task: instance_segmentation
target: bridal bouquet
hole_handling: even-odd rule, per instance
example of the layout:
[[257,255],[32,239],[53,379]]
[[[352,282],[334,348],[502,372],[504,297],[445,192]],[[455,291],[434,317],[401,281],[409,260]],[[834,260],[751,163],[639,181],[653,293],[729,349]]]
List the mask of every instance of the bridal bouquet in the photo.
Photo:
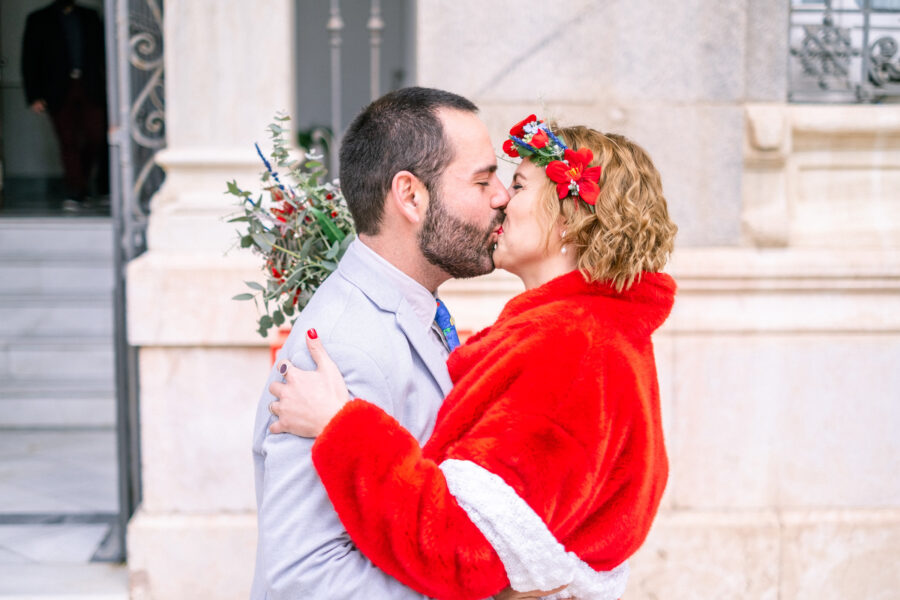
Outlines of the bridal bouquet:
[[227,193],[239,198],[242,213],[228,221],[243,224],[243,229],[238,231],[240,248],[249,248],[261,256],[264,263],[265,285],[252,281],[244,282],[252,291],[234,296],[233,300],[253,300],[262,314],[258,322],[258,333],[265,338],[272,326],[279,327],[289,320],[293,323],[296,313],[305,306],[316,289],[336,267],[355,234],[353,223],[337,181],[326,181],[322,155],[307,151],[300,160],[291,160],[286,136],[288,116],[276,115],[275,122],[269,126],[273,148],[267,159],[257,144],[256,149],[264,165],[261,177],[264,192],[253,198],[254,194],[239,187],[236,180],[227,182]]

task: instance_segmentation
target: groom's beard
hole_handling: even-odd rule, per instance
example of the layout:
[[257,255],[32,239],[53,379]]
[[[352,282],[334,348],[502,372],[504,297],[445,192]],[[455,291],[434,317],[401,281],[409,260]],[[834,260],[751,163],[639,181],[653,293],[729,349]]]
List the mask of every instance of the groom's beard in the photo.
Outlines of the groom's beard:
[[423,226],[419,233],[418,240],[420,249],[427,260],[442,269],[454,278],[465,278],[478,276],[491,272],[494,268],[492,242],[492,235],[502,222],[503,214],[499,209],[493,223],[484,230],[449,213],[436,190],[431,195]]

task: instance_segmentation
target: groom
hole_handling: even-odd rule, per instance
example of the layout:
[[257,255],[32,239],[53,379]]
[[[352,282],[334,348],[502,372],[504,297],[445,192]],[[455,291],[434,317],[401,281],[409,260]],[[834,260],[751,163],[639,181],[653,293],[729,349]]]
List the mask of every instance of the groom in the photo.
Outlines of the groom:
[[[391,414],[423,444],[429,436],[440,404],[452,386],[444,363],[456,340],[451,327],[436,325],[438,285],[453,277],[472,277],[492,271],[491,249],[509,196],[496,174],[496,157],[486,128],[476,115],[477,107],[465,98],[441,90],[406,87],[376,100],[359,114],[345,133],[340,154],[340,181],[358,232],[337,269],[322,285],[297,320],[281,354],[302,369],[316,368],[307,352],[304,337],[312,327],[344,374],[350,393],[377,404]],[[267,410],[274,397],[266,391],[259,401],[253,443],[259,532],[252,600],[291,598],[342,599],[420,599],[424,597],[379,570],[355,548],[333,509],[311,462],[312,439],[267,433],[274,418]],[[273,370],[265,387],[281,376]]]

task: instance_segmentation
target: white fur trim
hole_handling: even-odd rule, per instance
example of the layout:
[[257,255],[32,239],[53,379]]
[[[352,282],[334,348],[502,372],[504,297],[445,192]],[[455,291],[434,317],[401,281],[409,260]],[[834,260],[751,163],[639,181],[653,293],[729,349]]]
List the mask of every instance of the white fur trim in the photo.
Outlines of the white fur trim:
[[563,585],[568,586],[564,591],[547,597],[548,599],[577,598],[583,600],[617,600],[624,592],[628,574],[628,566],[625,562],[610,571],[597,572],[572,552],[567,552],[550,531],[539,515],[499,476],[470,461],[448,459],[440,464],[450,492],[493,547],[503,563],[513,589],[518,591],[551,590]]

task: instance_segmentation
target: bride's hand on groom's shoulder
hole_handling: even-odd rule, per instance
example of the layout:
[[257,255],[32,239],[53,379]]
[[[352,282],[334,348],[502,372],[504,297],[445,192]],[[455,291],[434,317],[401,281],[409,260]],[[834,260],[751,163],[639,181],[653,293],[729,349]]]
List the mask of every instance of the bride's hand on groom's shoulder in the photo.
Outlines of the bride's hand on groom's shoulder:
[[306,371],[296,368],[289,360],[283,360],[278,363],[278,368],[285,381],[270,383],[269,390],[277,399],[269,404],[269,411],[278,418],[270,425],[269,430],[272,434],[289,433],[303,437],[315,438],[320,434],[331,419],[350,398],[343,378],[338,368],[326,352],[313,328],[307,332],[306,341],[310,354],[317,366],[316,371]]

